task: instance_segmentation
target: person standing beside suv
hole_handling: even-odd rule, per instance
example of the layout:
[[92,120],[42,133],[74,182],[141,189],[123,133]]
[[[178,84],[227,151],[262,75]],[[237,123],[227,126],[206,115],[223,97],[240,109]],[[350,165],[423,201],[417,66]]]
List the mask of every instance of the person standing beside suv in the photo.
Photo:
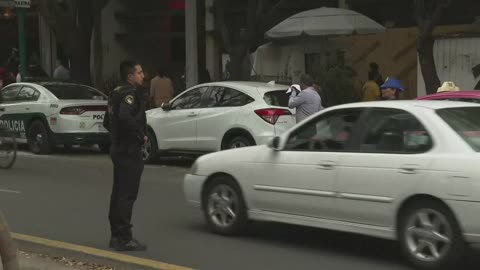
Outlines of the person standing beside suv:
[[288,107],[292,109],[295,108],[296,110],[296,123],[299,123],[310,116],[318,112],[323,109],[320,95],[318,93],[314,87],[314,79],[309,75],[305,74],[300,77],[300,85],[301,91],[292,91],[289,100]]

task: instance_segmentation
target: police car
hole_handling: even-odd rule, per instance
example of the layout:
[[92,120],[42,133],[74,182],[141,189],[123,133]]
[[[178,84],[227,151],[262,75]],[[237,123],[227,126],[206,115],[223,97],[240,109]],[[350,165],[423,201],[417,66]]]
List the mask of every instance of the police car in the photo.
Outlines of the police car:
[[101,92],[88,86],[70,83],[47,82],[43,83],[17,83],[6,86],[0,92],[0,127],[6,127],[16,132],[18,142],[28,144],[31,151],[36,154],[49,154],[55,145],[63,145],[67,148],[73,145],[87,145],[98,144],[102,151],[108,151],[109,145],[109,136],[102,124],[107,107],[107,97]]

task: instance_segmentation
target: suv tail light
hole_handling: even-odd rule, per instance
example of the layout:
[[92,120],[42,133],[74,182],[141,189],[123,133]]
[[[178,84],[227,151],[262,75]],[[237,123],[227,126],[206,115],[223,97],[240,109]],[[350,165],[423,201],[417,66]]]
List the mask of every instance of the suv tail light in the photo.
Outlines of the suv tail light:
[[104,112],[108,109],[107,108],[106,106],[77,106],[73,107],[68,107],[61,109],[60,114],[67,115],[80,115],[88,111],[99,111]]
[[255,110],[255,113],[259,116],[264,120],[269,123],[273,125],[275,125],[279,117],[285,115],[291,115],[291,113],[289,110],[285,109],[258,109],[260,110]]

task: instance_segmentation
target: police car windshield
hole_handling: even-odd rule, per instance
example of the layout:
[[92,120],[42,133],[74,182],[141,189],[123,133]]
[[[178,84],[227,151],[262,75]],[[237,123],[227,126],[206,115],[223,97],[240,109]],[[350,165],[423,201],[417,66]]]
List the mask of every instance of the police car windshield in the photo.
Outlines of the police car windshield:
[[106,96],[104,94],[97,90],[88,86],[72,84],[42,84],[47,89],[59,99],[62,100],[106,100]]

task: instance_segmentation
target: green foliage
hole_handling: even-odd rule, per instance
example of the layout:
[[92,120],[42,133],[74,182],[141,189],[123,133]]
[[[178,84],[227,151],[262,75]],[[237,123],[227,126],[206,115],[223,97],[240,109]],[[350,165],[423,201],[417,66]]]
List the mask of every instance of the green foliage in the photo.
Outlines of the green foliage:
[[354,79],[357,75],[355,71],[351,68],[346,66],[337,66],[328,70],[325,74],[320,76],[320,80],[322,88],[322,92],[327,101],[328,106],[332,106],[342,104],[356,102],[360,101],[361,95],[359,91],[355,88]]

